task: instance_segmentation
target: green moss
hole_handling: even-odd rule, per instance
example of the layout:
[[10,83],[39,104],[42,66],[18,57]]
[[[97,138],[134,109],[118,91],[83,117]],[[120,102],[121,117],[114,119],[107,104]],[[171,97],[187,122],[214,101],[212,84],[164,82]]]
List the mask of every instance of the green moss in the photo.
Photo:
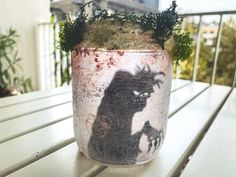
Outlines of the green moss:
[[120,12],[116,12],[110,15],[109,16],[108,10],[102,9],[97,10],[97,11],[93,17],[88,18],[84,8],[92,2],[90,2],[82,6],[81,7],[81,12],[76,20],[73,21],[69,20],[61,25],[60,36],[60,43],[61,49],[68,51],[72,50],[78,45],[82,47],[94,48],[117,49],[164,49],[166,41],[168,41],[173,35],[174,44],[171,49],[168,50],[172,52],[173,58],[177,63],[190,57],[191,51],[191,41],[190,36],[183,33],[179,33],[179,28],[177,28],[182,22],[183,18],[178,15],[176,11],[177,4],[173,1],[171,7],[160,13],[149,13],[141,15],[138,15],[133,12],[128,15]]
[[132,22],[126,22],[122,23],[117,21],[113,22],[115,21],[105,20],[107,21],[101,21],[95,22],[91,24],[87,24],[87,30],[85,31],[83,39],[79,46],[87,48],[87,47],[91,48],[95,48],[118,49],[161,49],[160,47],[153,38],[153,31],[149,30],[148,31],[144,30],[141,26],[137,24],[133,24]]

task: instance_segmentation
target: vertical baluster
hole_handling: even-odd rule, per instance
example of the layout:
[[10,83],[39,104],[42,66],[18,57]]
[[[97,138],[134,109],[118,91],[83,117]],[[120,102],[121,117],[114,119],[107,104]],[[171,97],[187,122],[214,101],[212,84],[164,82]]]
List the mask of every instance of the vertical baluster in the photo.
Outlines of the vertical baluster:
[[46,80],[45,78],[46,82],[46,89],[49,89],[50,87],[51,80],[50,79],[50,56],[49,58],[50,53],[50,49],[49,45],[50,47],[49,38],[49,25],[47,22],[44,26],[44,54],[45,66]]
[[194,58],[194,63],[193,72],[192,81],[196,81],[198,69],[199,56],[200,52],[201,38],[201,31],[202,19],[202,15],[198,16],[200,17],[197,29],[197,37],[195,49]]
[[60,23],[56,23],[55,26],[55,39],[56,43],[55,47],[56,55],[55,63],[55,67],[56,71],[55,69],[56,82],[56,86],[59,87],[61,84],[60,66],[60,60],[61,50],[62,49],[58,48],[59,43],[58,45],[59,37],[60,27]]
[[56,88],[58,86],[57,82],[58,84],[57,77],[57,63],[56,48],[57,43],[56,38],[56,25],[54,22],[53,27],[53,54],[54,68],[54,84]]
[[48,40],[49,46],[49,54],[48,52],[49,58],[49,72],[50,84],[50,88],[55,88],[55,77],[54,72],[55,68],[54,61],[54,27],[53,29],[54,24],[53,23],[49,23],[51,24],[48,24],[49,29],[48,33],[49,37],[49,42]]
[[46,66],[45,59],[45,46],[44,48],[45,34],[44,26],[45,25],[41,24],[37,26],[36,36],[37,38],[37,54],[38,63],[37,61],[38,67],[38,72],[39,88],[40,90],[44,90],[46,87],[46,81],[45,64]]
[[221,37],[223,25],[222,21],[223,17],[223,14],[221,14],[220,17],[219,25],[217,35],[216,42],[217,40],[216,45],[216,47],[214,55],[214,62],[212,70],[211,81],[211,85],[214,84],[215,80],[215,77],[217,65],[219,52]]
[[236,87],[236,59],[235,57],[235,62],[234,75],[232,86],[232,88]]

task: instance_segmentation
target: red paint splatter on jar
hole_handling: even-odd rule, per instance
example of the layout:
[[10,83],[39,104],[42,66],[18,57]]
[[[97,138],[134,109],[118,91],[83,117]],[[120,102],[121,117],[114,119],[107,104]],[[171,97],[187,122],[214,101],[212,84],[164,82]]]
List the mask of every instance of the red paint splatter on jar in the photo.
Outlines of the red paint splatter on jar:
[[117,52],[119,56],[123,56],[124,55],[124,51],[119,51]]
[[112,68],[111,67],[116,65],[116,61],[111,57],[110,57],[107,63],[108,68]]
[[100,71],[101,69],[102,71],[102,64],[98,63],[96,65],[96,72]]
[[84,57],[87,57],[85,56],[90,55],[90,53],[88,49],[86,48],[85,47],[83,53],[84,51]]

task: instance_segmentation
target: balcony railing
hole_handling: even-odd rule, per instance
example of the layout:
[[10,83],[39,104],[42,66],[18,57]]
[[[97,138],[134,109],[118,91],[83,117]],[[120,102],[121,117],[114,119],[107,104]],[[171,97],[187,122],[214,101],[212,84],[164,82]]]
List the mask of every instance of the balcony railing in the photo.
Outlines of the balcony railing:
[[[220,47],[222,40],[223,23],[223,18],[228,16],[229,19],[230,15],[232,18],[236,13],[236,11],[218,11],[214,12],[210,12],[194,13],[190,13],[182,14],[182,16],[189,18],[193,17],[194,18],[198,17],[199,18],[197,26],[197,33],[196,35],[197,37],[195,41],[194,58],[194,63],[193,70],[192,79],[194,82],[197,78],[198,68],[199,57],[200,53],[201,39],[201,30],[203,27],[203,19],[204,17],[217,16],[219,20],[218,23],[217,28],[217,32],[215,38],[215,42],[212,46],[214,50],[213,57],[213,65],[210,67],[212,67],[210,80],[210,84],[214,84],[216,79],[216,74],[218,59],[219,59]],[[236,71],[236,56],[234,53],[234,64],[235,62],[234,70],[232,78],[232,87],[235,87]],[[236,26],[234,27],[235,31],[234,31],[236,34]],[[235,18],[234,21],[235,22],[236,22]],[[225,70],[227,69],[225,68],[224,68]]]
[[59,23],[43,23],[38,25],[37,32],[38,43],[39,75],[40,89],[48,89],[53,88],[67,84],[67,85],[70,84],[70,76],[71,72],[70,61],[70,53],[66,53],[60,50],[59,47]]
[[[236,22],[235,17],[236,11],[220,11],[216,12],[196,13],[190,13],[182,14],[185,18],[185,29],[190,32],[194,40],[194,51],[192,56],[187,63],[181,64],[181,67],[177,68],[175,72],[175,77],[187,79],[194,81],[198,81],[207,82],[211,84],[218,84],[229,85],[235,88],[236,82],[236,42],[232,42],[234,37],[236,38]],[[40,85],[41,89],[47,89],[52,88],[66,84],[70,84],[70,75],[71,71],[70,62],[70,54],[62,52],[58,47],[59,36],[58,38],[59,30],[59,23],[44,23],[38,25],[38,52]],[[227,36],[232,41],[228,41],[228,47],[226,44],[228,39],[225,39],[225,34],[224,29],[227,25],[229,26],[233,36]],[[226,67],[220,66],[219,61],[224,64],[224,60],[228,64]],[[228,48],[232,51],[227,51]]]

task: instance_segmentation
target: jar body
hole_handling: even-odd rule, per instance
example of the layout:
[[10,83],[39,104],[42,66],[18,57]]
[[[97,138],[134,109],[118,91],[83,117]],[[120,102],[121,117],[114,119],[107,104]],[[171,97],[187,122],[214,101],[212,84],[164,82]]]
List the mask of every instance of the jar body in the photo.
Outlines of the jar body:
[[160,148],[163,142],[166,132],[172,75],[172,63],[168,53],[164,50],[153,51],[147,50],[126,50],[120,51],[116,50],[88,49],[80,48],[72,52],[73,105],[74,119],[74,127],[75,137],[81,152],[90,159],[94,160],[107,165],[138,165],[143,164],[153,159]]

